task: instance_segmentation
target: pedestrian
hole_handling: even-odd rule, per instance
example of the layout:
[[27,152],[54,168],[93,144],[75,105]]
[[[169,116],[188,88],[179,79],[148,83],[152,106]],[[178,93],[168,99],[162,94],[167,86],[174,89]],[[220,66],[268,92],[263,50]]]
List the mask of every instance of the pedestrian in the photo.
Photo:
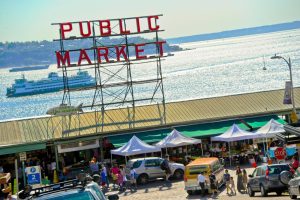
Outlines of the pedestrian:
[[247,173],[245,169],[243,169],[243,182],[244,190],[247,194],[247,186],[248,180]]
[[104,172],[105,178],[105,182],[107,186],[107,189],[109,189],[109,182],[108,178],[107,169],[103,163],[102,165],[102,171]]
[[227,195],[229,195],[230,185],[230,177],[231,179],[229,172],[228,174],[228,170],[226,169],[224,174],[223,177],[223,181],[225,182],[227,193]]
[[99,166],[97,161],[95,157],[93,157],[91,161],[90,160],[89,165],[92,175],[97,174],[99,174]]
[[101,178],[101,186],[104,188],[106,184],[106,180],[107,178],[104,170],[103,167],[100,174]]
[[242,193],[241,192],[243,189],[244,191],[243,180],[243,176],[242,171],[238,165],[236,168],[237,182],[237,188],[238,192]]
[[200,172],[200,174],[198,176],[198,183],[201,189],[201,193],[203,197],[205,194],[205,185],[206,181],[204,176],[203,173],[204,172]]
[[115,185],[117,185],[118,175],[120,172],[120,171],[117,164],[115,163],[113,167],[111,169],[111,173],[113,181],[113,186],[115,189]]
[[166,181],[169,181],[169,177],[171,176],[171,171],[168,160],[167,158],[163,160],[160,166],[163,171],[164,169],[166,176]]
[[137,177],[137,174],[134,168],[132,166],[130,172],[130,177],[131,189],[131,191],[134,186],[135,190],[137,190],[137,179],[136,181]]
[[212,195],[218,194],[217,193],[217,186],[216,175],[215,177],[214,173],[211,172],[209,176],[210,186],[211,191]]
[[291,165],[294,170],[298,170],[297,169],[299,166],[299,162],[296,156],[294,156],[292,157],[292,161]]
[[233,177],[230,177],[230,185],[231,195],[234,195],[232,194],[236,195],[235,185]]

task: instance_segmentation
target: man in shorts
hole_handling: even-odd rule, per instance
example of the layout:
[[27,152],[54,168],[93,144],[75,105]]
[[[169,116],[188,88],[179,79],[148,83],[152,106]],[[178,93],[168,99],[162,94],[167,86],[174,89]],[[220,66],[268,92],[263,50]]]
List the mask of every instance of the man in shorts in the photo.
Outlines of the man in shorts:
[[230,186],[230,174],[229,174],[227,169],[226,168],[224,175],[223,174],[223,179],[226,185],[227,194],[229,194]]
[[137,190],[137,182],[136,177],[137,179],[137,174],[134,168],[132,166],[130,172],[130,176],[131,190],[134,186],[135,190]]

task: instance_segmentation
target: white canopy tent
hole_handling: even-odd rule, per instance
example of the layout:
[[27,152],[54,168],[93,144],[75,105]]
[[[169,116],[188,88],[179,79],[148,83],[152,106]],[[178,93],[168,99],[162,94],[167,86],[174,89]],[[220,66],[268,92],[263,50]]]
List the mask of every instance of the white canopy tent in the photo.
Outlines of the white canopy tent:
[[126,144],[119,148],[114,150],[111,150],[111,157],[112,155],[112,154],[117,155],[125,156],[125,160],[126,160],[126,156],[136,155],[140,154],[144,154],[148,153],[157,152],[161,151],[161,148],[157,146],[153,146],[146,143],[140,140],[138,137],[134,136],[126,143]]
[[[166,149],[169,147],[174,147],[185,146],[193,144],[197,144],[201,143],[202,145],[202,141],[200,139],[190,138],[185,136],[181,133],[175,129],[170,133],[166,137],[156,144],[157,147],[166,148]],[[202,154],[203,156],[203,150],[201,145]]]
[[[262,134],[265,139],[266,139],[265,143],[267,144],[267,138],[271,138],[275,136],[275,135],[279,133],[283,133],[285,132],[283,124],[278,123],[277,121],[272,118],[269,122],[257,130],[256,129],[255,133]],[[264,145],[265,149],[265,153],[267,148],[267,147]]]
[[[235,124],[233,124],[227,131],[220,135],[211,138],[211,141],[217,141],[230,142],[243,140],[260,138],[264,136],[263,135],[258,133],[249,132],[241,129]],[[229,145],[229,152],[231,158],[230,145],[229,143]],[[231,159],[229,159],[230,161],[230,166],[231,164]]]
[[256,129],[255,133],[261,134],[265,137],[268,138],[274,137],[276,134],[280,133],[284,133],[285,132],[283,124],[278,123],[276,120],[272,119],[269,122],[257,130]]

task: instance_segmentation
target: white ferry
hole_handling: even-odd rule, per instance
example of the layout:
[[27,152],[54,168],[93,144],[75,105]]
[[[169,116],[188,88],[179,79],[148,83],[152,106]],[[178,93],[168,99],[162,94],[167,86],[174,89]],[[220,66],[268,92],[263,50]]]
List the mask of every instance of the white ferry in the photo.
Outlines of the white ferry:
[[[11,87],[7,88],[7,91],[6,96],[9,97],[15,97],[28,95],[32,95],[46,93],[54,92],[62,90],[64,88],[63,77],[54,72],[49,73],[49,74],[47,79],[43,79],[36,81],[28,81],[22,74],[22,78],[18,79],[15,79],[15,83]],[[68,77],[68,82],[69,88],[78,88],[82,87],[95,85],[95,79],[91,76],[89,75],[87,71],[83,71],[79,70],[76,75],[75,75]]]

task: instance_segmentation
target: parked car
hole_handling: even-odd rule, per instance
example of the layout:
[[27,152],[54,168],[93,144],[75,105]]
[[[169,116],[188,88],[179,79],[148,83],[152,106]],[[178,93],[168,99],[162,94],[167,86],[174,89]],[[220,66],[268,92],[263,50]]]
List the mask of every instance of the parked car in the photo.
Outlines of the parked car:
[[294,176],[294,178],[289,181],[288,186],[289,194],[291,199],[297,199],[297,196],[300,196],[300,167],[295,171]]
[[193,194],[196,191],[200,191],[200,186],[199,186],[197,178],[202,171],[207,181],[206,188],[210,194],[210,188],[208,176],[209,176],[212,171],[216,177],[217,185],[217,187],[222,186],[223,182],[224,169],[220,162],[218,158],[214,157],[210,157],[208,158],[198,158],[193,161],[186,166],[185,171],[184,177],[185,189],[189,195]]
[[251,197],[255,195],[255,192],[260,192],[262,197],[263,196],[267,196],[269,192],[276,192],[279,197],[283,192],[288,190],[288,183],[292,178],[292,174],[290,166],[287,164],[273,164],[271,165],[265,165],[257,167],[251,175],[249,175],[249,178],[247,186],[249,196]]
[[[148,157],[146,158],[142,158],[132,159],[128,161],[126,167],[125,171],[127,176],[130,176],[130,171],[131,167],[133,167],[138,175],[137,179],[137,183],[140,184],[146,184],[149,180],[154,179],[161,178],[165,178],[166,175],[164,170],[161,169],[161,164],[164,160],[163,158],[157,157]],[[183,179],[184,169],[185,168],[183,164],[169,162],[169,164],[171,171],[172,177],[176,179]]]
[[38,188],[32,188],[31,186],[27,185],[24,190],[20,191],[18,194],[19,199],[25,199],[48,200],[63,200],[70,199],[74,200],[78,199],[79,200],[83,199],[90,200],[118,200],[119,198],[117,194],[104,195],[100,187],[94,180],[98,182],[100,177],[98,176],[90,177],[85,174],[81,173],[80,178],[46,186]]

